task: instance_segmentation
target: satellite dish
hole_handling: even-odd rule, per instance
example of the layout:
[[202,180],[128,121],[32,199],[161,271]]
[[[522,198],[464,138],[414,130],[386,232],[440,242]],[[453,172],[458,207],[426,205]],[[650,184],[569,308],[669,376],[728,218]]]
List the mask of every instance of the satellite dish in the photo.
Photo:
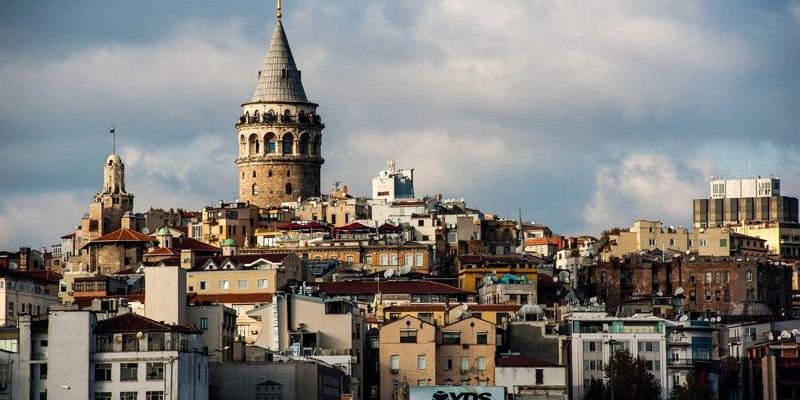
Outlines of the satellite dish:
[[466,310],[470,309],[469,308],[468,304],[464,303],[462,304],[461,305],[462,309],[466,311]]
[[383,275],[384,275],[385,278],[388,278],[393,276],[395,271],[393,271],[395,270],[390,268],[386,270],[385,270]]
[[593,304],[597,304],[598,299],[596,298],[598,297],[594,296],[589,299],[589,303],[595,305]]
[[706,318],[703,318],[704,323],[705,322],[709,322],[709,318],[708,317],[704,317]]
[[560,289],[556,291],[556,295],[559,296],[561,295],[561,291]]
[[679,319],[679,321],[685,322],[686,321],[689,319],[688,315],[682,315]]
[[691,254],[691,249],[687,249],[686,252],[687,255]]
[[678,296],[684,293],[684,289],[683,288],[679,286],[675,291],[675,296]]
[[660,290],[656,293],[658,297],[663,297],[663,292]]
[[796,329],[792,329],[791,333],[795,335],[800,334],[800,330]]
[[792,337],[791,333],[785,330],[783,331],[780,333],[781,338],[787,339]]
[[553,278],[553,282],[557,283],[559,279],[558,276],[554,276]]
[[412,269],[411,266],[405,265],[400,267],[398,272],[399,272],[400,275],[408,274]]
[[774,336],[772,332],[769,332],[767,336],[768,340],[770,341],[774,340]]
[[716,322],[719,322],[717,323],[721,322],[721,316],[717,316],[716,318]]

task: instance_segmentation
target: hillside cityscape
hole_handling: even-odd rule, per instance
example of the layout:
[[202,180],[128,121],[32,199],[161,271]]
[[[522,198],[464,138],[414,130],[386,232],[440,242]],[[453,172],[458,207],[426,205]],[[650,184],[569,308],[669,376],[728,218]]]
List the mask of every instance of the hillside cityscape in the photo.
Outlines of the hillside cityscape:
[[[184,400],[251,399],[256,400],[333,399],[368,400],[796,399],[800,398],[800,224],[798,197],[777,176],[711,176],[697,191],[707,194],[676,206],[692,216],[690,227],[631,211],[627,225],[562,236],[557,221],[523,219],[522,211],[479,209],[469,199],[415,191],[415,181],[436,171],[418,169],[389,153],[384,167],[371,172],[371,193],[352,192],[346,177],[324,182],[325,155],[346,150],[344,142],[327,139],[326,116],[300,67],[306,60],[294,58],[284,26],[283,4],[279,0],[262,64],[254,66],[253,97],[242,94],[240,113],[230,116],[231,130],[221,145],[234,152],[236,194],[198,209],[133,204],[138,188],[126,184],[126,159],[117,151],[116,138],[130,133],[109,123],[110,154],[94,163],[103,180],[69,231],[52,233],[52,246],[30,245],[0,250],[0,399]],[[672,202],[674,198],[651,198],[651,202]],[[448,148],[429,149],[431,158]]]

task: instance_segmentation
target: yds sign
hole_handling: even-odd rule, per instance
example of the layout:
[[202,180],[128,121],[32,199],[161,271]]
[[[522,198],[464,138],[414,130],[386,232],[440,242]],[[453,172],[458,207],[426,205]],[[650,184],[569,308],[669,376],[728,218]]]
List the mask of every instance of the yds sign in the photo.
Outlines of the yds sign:
[[409,400],[505,400],[505,387],[475,386],[429,386],[427,387],[409,387]]

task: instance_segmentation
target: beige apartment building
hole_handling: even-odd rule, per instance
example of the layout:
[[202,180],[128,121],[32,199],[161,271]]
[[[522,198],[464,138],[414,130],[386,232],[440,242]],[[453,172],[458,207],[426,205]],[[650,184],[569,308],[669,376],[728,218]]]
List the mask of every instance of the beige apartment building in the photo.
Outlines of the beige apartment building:
[[202,221],[189,226],[189,233],[192,238],[221,248],[226,239],[233,239],[239,248],[256,247],[256,229],[273,228],[278,224],[291,221],[292,213],[283,210],[271,209],[263,209],[253,204],[244,202],[226,203],[221,201],[217,207],[207,207],[202,210]]
[[292,281],[302,281],[307,279],[303,272],[302,262],[294,253],[279,253],[275,254],[256,254],[215,257],[208,258],[187,273],[186,278],[187,292],[197,294],[191,301],[195,304],[221,304],[236,310],[236,330],[238,338],[247,343],[253,343],[261,329],[261,322],[247,316],[247,312],[263,304],[272,300],[272,296],[278,289]]
[[644,251],[660,250],[670,252],[684,252],[688,250],[704,256],[726,256],[741,255],[762,256],[766,255],[768,240],[761,239],[755,235],[737,231],[736,227],[721,227],[699,228],[693,232],[683,227],[664,226],[660,221],[637,220],[629,230],[623,231],[616,235],[610,235],[610,251],[602,254],[606,261],[612,257],[620,257],[633,253]]
[[50,306],[59,303],[59,298],[51,289],[53,282],[22,273],[0,268],[0,326],[7,325],[18,325],[18,319],[21,313],[31,315],[35,318],[46,318]]
[[496,347],[496,324],[474,317],[468,317],[443,326],[440,328],[411,316],[406,316],[380,327],[380,344],[379,373],[382,382],[381,399],[389,400],[405,393],[412,386],[455,385],[477,386],[494,384],[494,358]]

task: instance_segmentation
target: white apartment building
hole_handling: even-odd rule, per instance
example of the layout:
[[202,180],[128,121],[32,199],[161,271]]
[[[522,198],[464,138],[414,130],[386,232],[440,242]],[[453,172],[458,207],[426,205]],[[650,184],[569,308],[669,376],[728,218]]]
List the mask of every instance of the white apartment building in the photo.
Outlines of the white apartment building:
[[604,366],[609,363],[614,350],[627,349],[634,358],[641,356],[648,362],[648,370],[661,384],[663,397],[667,396],[667,386],[666,327],[669,321],[651,315],[622,318],[609,316],[603,312],[576,312],[567,318],[570,330],[568,339],[571,347],[570,362],[572,366],[572,398],[577,399],[582,398],[592,379],[605,379]]

